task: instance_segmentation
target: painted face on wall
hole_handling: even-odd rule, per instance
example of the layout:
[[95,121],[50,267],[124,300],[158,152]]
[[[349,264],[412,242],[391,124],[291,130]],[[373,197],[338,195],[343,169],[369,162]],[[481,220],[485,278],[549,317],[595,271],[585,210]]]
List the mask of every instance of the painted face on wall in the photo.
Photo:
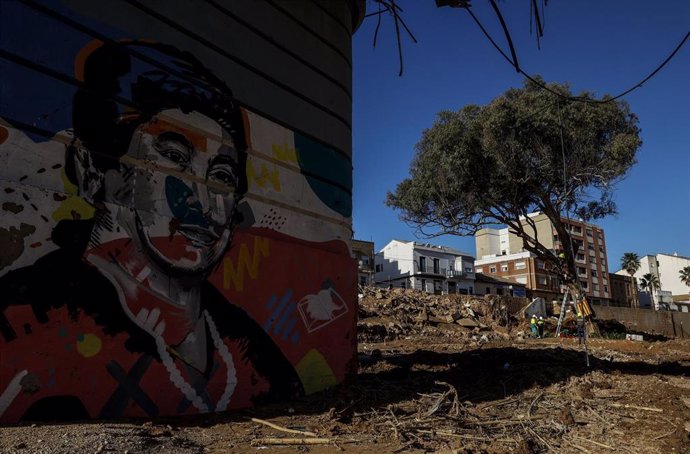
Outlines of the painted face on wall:
[[118,221],[132,237],[137,237],[147,257],[169,272],[186,275],[202,274],[214,267],[223,256],[231,241],[234,219],[240,197],[235,191],[238,184],[238,173],[237,154],[229,134],[215,121],[197,112],[185,113],[175,109],[161,112],[134,132],[127,154],[121,158],[120,169],[107,171],[104,176],[105,199],[132,209],[119,210]]

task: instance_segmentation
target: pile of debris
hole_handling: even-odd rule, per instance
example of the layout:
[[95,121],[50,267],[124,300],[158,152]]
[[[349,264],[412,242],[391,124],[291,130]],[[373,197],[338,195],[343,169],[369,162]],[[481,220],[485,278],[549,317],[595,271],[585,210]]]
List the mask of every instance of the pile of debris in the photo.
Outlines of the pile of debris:
[[361,288],[359,304],[358,338],[360,342],[380,342],[433,333],[440,336],[468,337],[479,336],[488,340],[502,338],[509,338],[512,331],[524,324],[518,314],[529,303],[526,298],[492,295],[481,296],[461,295],[434,295],[411,289],[395,289],[389,290],[372,287]]

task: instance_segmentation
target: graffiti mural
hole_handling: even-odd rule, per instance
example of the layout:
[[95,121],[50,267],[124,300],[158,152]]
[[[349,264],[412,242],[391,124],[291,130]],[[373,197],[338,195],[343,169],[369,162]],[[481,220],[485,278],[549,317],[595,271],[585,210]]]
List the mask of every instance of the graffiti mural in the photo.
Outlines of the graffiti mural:
[[62,87],[66,101],[60,129],[33,127],[17,118],[10,104],[0,112],[1,217],[0,228],[0,421],[171,415],[218,411],[304,395],[338,383],[351,371],[354,348],[354,262],[350,257],[351,163],[329,147],[260,116],[237,103],[228,84],[206,68],[193,54],[159,42],[121,39],[116,42],[87,41],[74,57],[74,85]]

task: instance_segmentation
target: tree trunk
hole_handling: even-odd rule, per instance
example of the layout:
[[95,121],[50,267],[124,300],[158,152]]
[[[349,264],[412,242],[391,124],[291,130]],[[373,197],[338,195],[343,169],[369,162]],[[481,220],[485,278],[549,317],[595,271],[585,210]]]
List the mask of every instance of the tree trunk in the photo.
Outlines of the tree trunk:
[[635,283],[634,273],[632,274],[629,273],[632,280],[633,292],[633,298],[632,307],[634,308],[638,308],[640,307],[639,300],[639,292]]

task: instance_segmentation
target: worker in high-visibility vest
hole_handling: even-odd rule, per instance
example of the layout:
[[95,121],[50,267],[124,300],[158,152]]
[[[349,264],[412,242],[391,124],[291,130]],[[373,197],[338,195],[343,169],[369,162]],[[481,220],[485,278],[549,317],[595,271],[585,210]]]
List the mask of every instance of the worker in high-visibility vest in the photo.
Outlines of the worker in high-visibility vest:
[[537,323],[537,319],[535,315],[532,315],[530,320],[530,324],[531,332],[533,338],[537,338],[538,336]]
[[539,338],[543,338],[544,336],[544,326],[545,322],[543,316],[539,316],[538,321],[537,319],[538,336]]
[[585,328],[585,320],[583,312],[580,304],[576,304],[577,324],[577,331],[578,343],[579,345],[584,342]]

